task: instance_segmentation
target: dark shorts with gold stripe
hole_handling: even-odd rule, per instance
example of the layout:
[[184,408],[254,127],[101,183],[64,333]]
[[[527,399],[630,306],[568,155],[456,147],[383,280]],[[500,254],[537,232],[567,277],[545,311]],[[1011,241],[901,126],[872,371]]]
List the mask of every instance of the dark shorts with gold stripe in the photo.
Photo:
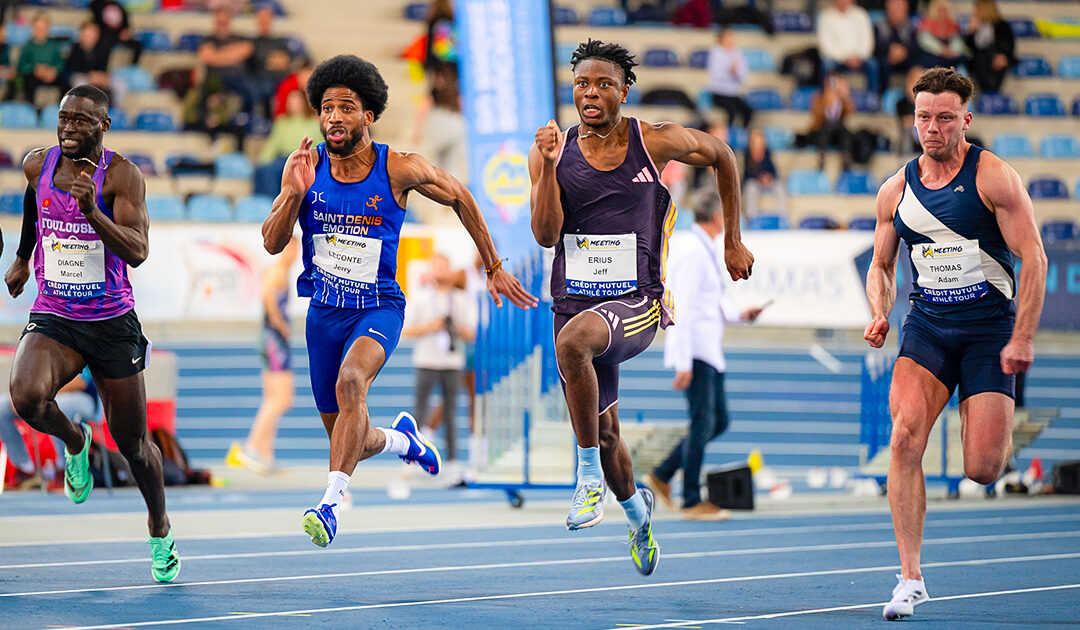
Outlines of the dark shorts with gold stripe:
[[[650,346],[661,323],[662,312],[660,302],[654,298],[639,295],[627,298],[618,298],[595,305],[585,310],[594,312],[602,317],[608,326],[609,340],[607,348],[592,361],[597,377],[599,393],[599,412],[603,413],[618,401],[619,364],[639,354]],[[575,315],[554,313],[554,334],[556,341],[561,330]],[[566,384],[560,368],[560,377],[564,390]]]

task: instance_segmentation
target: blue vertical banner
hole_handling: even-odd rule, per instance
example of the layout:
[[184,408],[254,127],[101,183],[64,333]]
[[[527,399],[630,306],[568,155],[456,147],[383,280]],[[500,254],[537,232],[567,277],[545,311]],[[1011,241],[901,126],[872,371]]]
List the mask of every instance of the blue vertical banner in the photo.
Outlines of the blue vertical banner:
[[528,169],[528,154],[537,129],[556,117],[549,0],[456,0],[455,9],[461,97],[465,120],[470,189],[477,201],[502,256],[509,257],[511,265],[524,261],[537,247],[530,228],[530,179]]

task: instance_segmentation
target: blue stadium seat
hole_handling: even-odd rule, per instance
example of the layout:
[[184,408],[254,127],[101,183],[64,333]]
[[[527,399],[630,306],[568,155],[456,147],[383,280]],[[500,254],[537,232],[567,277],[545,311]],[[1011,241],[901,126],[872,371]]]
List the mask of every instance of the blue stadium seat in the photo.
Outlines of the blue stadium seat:
[[1080,141],[1076,136],[1065,134],[1054,134],[1043,137],[1040,144],[1040,153],[1043,157],[1052,158],[1062,158],[1073,159],[1080,158]]
[[1019,115],[1019,107],[1015,100],[1009,95],[997,93],[985,93],[976,101],[976,113],[987,115]]
[[642,90],[635,87],[630,87],[632,88],[628,90],[626,100],[626,105],[633,106],[640,105],[642,102]]
[[1046,117],[1057,117],[1066,115],[1065,107],[1063,103],[1056,94],[1033,94],[1028,96],[1025,102],[1025,114],[1029,116]]
[[848,224],[848,230],[867,231],[874,231],[876,228],[876,223],[877,221],[875,217],[858,217],[850,220]]
[[751,218],[748,225],[748,229],[753,230],[776,230],[787,229],[790,227],[788,219],[784,216],[780,215],[759,215]]
[[146,200],[147,209],[149,216],[152,220],[181,220],[185,218],[184,205],[181,199],[174,195],[168,194],[156,194],[152,195],[147,195]]
[[778,151],[790,149],[794,143],[794,138],[795,134],[793,130],[787,127],[766,127],[762,130],[766,140],[767,146],[774,151]]
[[156,91],[157,86],[153,78],[147,70],[138,66],[127,66],[125,67],[115,68],[111,73],[112,79],[121,82],[127,86],[128,91],[135,93]]
[[116,131],[130,130],[130,122],[127,113],[123,110],[112,107],[109,110],[109,116],[111,120],[111,125],[110,129]]
[[193,154],[180,152],[167,155],[165,159],[166,168],[172,176],[177,177],[191,175],[205,175],[209,174],[205,161],[198,156]]
[[577,12],[573,9],[568,7],[556,6],[553,10],[552,14],[554,25],[577,25],[579,20]]
[[50,39],[60,40],[70,42],[75,42],[78,38],[78,30],[76,26],[70,24],[60,23],[55,23],[51,25],[49,35]]
[[145,51],[166,52],[172,49],[171,42],[168,33],[162,30],[152,29],[135,32],[135,37],[142,45]]
[[870,173],[863,171],[846,171],[839,175],[836,185],[836,192],[841,194],[856,195],[861,195],[876,194],[878,186],[876,182]]
[[9,190],[0,192],[0,214],[15,215],[22,215],[23,211],[23,201],[24,191],[20,190]]
[[897,87],[892,87],[885,90],[880,100],[881,112],[891,115],[895,115],[896,103],[900,101],[904,96],[904,89]]
[[877,113],[880,109],[880,100],[877,94],[871,91],[865,90],[851,90],[851,97],[857,112],[864,113]]
[[1052,68],[1049,62],[1046,58],[1039,56],[1024,56],[1019,59],[1019,63],[1013,68],[1013,72],[1016,76],[1026,78],[1045,77],[1053,76]]
[[772,17],[774,29],[779,33],[808,33],[813,32],[813,20],[809,15],[804,13],[784,12],[774,12]]
[[19,24],[14,22],[14,20],[7,20],[3,28],[5,32],[5,41],[11,48],[20,48],[30,41],[32,36],[31,27],[29,23]]
[[644,52],[642,58],[642,65],[652,67],[679,67],[678,55],[673,50],[659,48],[657,49],[649,49]]
[[1067,56],[1062,58],[1058,61],[1057,72],[1062,78],[1075,79],[1080,79],[1080,56]]
[[733,151],[743,151],[747,148],[748,142],[748,134],[746,130],[742,128],[733,126],[729,126],[728,131],[729,138],[728,143]]
[[37,127],[38,123],[38,117],[36,112],[32,106],[26,103],[18,102],[6,102],[0,104],[0,127],[9,128],[29,129]]
[[1034,157],[1034,152],[1033,145],[1031,139],[1025,135],[1008,133],[1003,133],[994,136],[992,143],[994,153],[1003,158],[1019,158]]
[[188,218],[194,221],[217,222],[228,222],[233,220],[231,205],[225,197],[218,195],[201,194],[190,197],[187,206]]
[[820,230],[839,229],[839,223],[830,217],[824,216],[809,216],[802,219],[798,224],[799,229],[810,230]]
[[566,42],[556,43],[555,56],[555,62],[556,66],[569,63],[573,54],[577,48],[577,44]]
[[125,154],[127,158],[140,169],[144,176],[157,176],[157,169],[152,157],[146,154],[138,153]]
[[557,95],[558,105],[573,105],[573,86],[565,83],[561,83],[557,85]]
[[406,6],[404,12],[404,16],[407,20],[420,21],[426,20],[429,10],[428,2],[418,2],[416,3],[411,3]]
[[790,194],[794,196],[828,194],[832,192],[828,178],[822,171],[814,170],[801,169],[792,171],[788,177],[788,190]]
[[1072,115],[1076,117],[1080,117],[1080,97],[1078,97],[1073,101],[1071,109]]
[[58,126],[58,121],[59,105],[54,105],[45,106],[40,113],[38,121],[38,127],[45,129],[56,129]]
[[1027,18],[1014,18],[1009,21],[1014,37],[1019,38],[1039,38],[1041,35],[1033,21]]
[[193,52],[197,51],[202,42],[204,35],[201,33],[183,33],[178,39],[176,45],[176,50],[184,52]]
[[135,129],[140,131],[159,132],[172,132],[177,130],[176,124],[172,116],[168,112],[157,110],[144,110],[137,115],[135,123]]
[[286,46],[290,54],[295,58],[303,58],[308,54],[305,42],[299,36],[288,36],[285,38],[286,42]]
[[750,71],[754,72],[777,73],[777,64],[771,52],[765,49],[751,47],[743,49],[743,53],[745,57]]
[[1032,199],[1068,199],[1068,191],[1065,183],[1057,178],[1047,178],[1033,179],[1028,185],[1028,190],[1029,194]]
[[263,195],[251,195],[238,200],[235,207],[236,220],[241,222],[260,223],[265,220],[268,215],[274,198]]
[[783,109],[783,100],[779,92],[771,89],[759,89],[749,91],[745,96],[745,100],[750,107],[756,111],[771,111]]
[[1050,220],[1043,223],[1041,230],[1041,234],[1045,243],[1053,243],[1059,241],[1066,241],[1080,239],[1080,227],[1074,222],[1070,220]]
[[814,97],[818,94],[819,89],[813,87],[803,86],[797,88],[790,93],[789,98],[789,109],[796,111],[805,112],[810,111]]
[[692,68],[703,69],[707,67],[709,51],[704,49],[702,50],[695,50],[689,53],[688,60],[688,65]]
[[234,152],[235,153],[220,154],[215,157],[214,168],[215,176],[220,178],[233,179],[251,179],[254,172],[254,167],[251,161],[244,153]]
[[615,7],[597,7],[590,11],[588,22],[590,26],[598,27],[623,26],[627,25],[627,17],[625,13],[621,8]]

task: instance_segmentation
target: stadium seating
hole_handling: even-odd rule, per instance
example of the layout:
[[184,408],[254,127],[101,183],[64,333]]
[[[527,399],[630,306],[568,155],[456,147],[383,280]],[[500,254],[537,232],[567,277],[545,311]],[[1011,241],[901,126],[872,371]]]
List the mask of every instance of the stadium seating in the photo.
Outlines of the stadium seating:
[[38,126],[44,129],[56,129],[58,126],[58,121],[59,105],[54,105],[45,106],[40,113],[38,121]]
[[664,48],[653,48],[645,51],[642,56],[642,65],[649,67],[679,67],[679,62],[678,56],[673,50]]
[[1046,117],[1062,117],[1066,115],[1065,106],[1056,94],[1034,94],[1028,96],[1025,102],[1025,112],[1027,116]]
[[424,2],[419,2],[406,5],[404,12],[405,19],[416,21],[423,21],[427,19],[428,11],[428,3]]
[[866,90],[852,90],[850,95],[855,106],[856,111],[862,113],[873,113],[879,111],[880,107],[880,99],[876,93]]
[[862,231],[874,231],[876,228],[876,217],[858,217],[851,219],[848,223],[848,229]]
[[50,26],[49,38],[66,42],[73,42],[78,40],[78,30],[76,26],[64,23],[55,23]]
[[20,190],[9,190],[0,192],[0,214],[15,215],[21,215],[23,210],[22,206],[24,191]]
[[157,171],[156,166],[153,160],[149,155],[141,153],[130,153],[125,155],[130,161],[138,167],[144,176],[157,176]]
[[187,205],[188,217],[192,220],[210,222],[230,222],[233,218],[232,209],[227,199],[221,195],[201,194],[192,196]]
[[734,126],[730,126],[728,129],[728,144],[734,151],[739,152],[746,150],[748,143],[748,134],[746,130],[742,128]]
[[1037,38],[1041,36],[1036,26],[1033,21],[1027,18],[1013,18],[1008,20],[1015,38]]
[[688,57],[688,66],[692,68],[703,69],[707,67],[709,51],[705,49],[691,51]]
[[159,110],[146,110],[139,113],[136,118],[135,125],[136,130],[152,132],[172,132],[177,130],[177,126],[171,114],[167,112]]
[[748,105],[755,111],[774,111],[783,109],[783,100],[780,94],[776,90],[770,89],[756,89],[748,92],[744,97]]
[[774,29],[779,33],[809,33],[813,32],[813,19],[808,15],[803,13],[783,12],[775,12],[772,17]]
[[32,106],[26,103],[15,102],[0,103],[0,127],[12,129],[28,129],[37,127],[38,123],[38,118],[37,114]]
[[1016,76],[1026,78],[1049,77],[1053,74],[1051,65],[1046,58],[1039,56],[1025,56],[1020,58],[1018,64],[1013,68],[1013,72]]
[[838,229],[840,226],[835,220],[827,216],[809,216],[803,218],[798,225],[799,229],[812,230],[819,230]]
[[777,73],[777,64],[771,52],[765,49],[748,47],[742,50],[745,58],[746,58],[748,67],[751,72]]
[[5,36],[5,42],[10,46],[14,48],[20,48],[30,41],[32,35],[29,23],[17,23],[13,20],[7,20],[4,26]]
[[271,197],[262,195],[251,195],[238,200],[235,205],[235,210],[236,220],[241,222],[260,223],[265,220],[269,213],[273,200]]
[[157,194],[153,195],[147,195],[146,200],[148,213],[151,220],[181,220],[185,218],[183,202],[176,195],[162,194]]
[[789,98],[789,106],[791,110],[802,112],[810,111],[812,104],[814,98],[820,90],[816,88],[803,86],[797,88],[790,93]]
[[560,7],[558,6],[553,8],[552,14],[554,25],[577,25],[579,21],[578,15],[574,9],[567,7]]
[[214,164],[214,172],[216,177],[231,179],[251,179],[254,172],[254,166],[245,154],[241,153],[228,153],[215,156]]
[[1040,153],[1043,157],[1059,159],[1063,158],[1070,159],[1076,159],[1080,158],[1080,142],[1075,135],[1061,134],[1052,134],[1044,137],[1040,144]]
[[569,63],[573,54],[576,50],[578,44],[567,42],[562,42],[557,44],[556,43],[555,56],[555,64],[557,67],[563,64]]
[[1028,190],[1029,194],[1032,199],[1068,199],[1068,191],[1065,183],[1058,179],[1054,178],[1038,178],[1030,181],[1028,185]]
[[111,72],[112,79],[125,85],[128,91],[134,93],[151,92],[157,90],[157,85],[153,78],[147,70],[138,66],[128,66],[116,68]]
[[811,170],[799,169],[791,172],[788,177],[788,191],[792,196],[813,195],[822,195],[832,193],[829,181],[825,173],[817,170]]
[[558,105],[573,105],[573,86],[565,83],[561,83],[557,85],[557,97]]
[[201,44],[204,37],[203,33],[197,33],[192,32],[188,33],[184,33],[178,38],[176,46],[177,51],[186,52],[193,52],[197,51]]
[[794,131],[786,127],[766,127],[762,130],[766,140],[767,146],[774,151],[780,151],[790,149],[794,143]]
[[156,52],[167,52],[172,49],[172,45],[168,33],[162,30],[152,29],[135,32],[135,37],[142,45],[145,51]]
[[759,215],[751,218],[748,225],[748,229],[753,230],[778,230],[787,229],[790,227],[788,219],[781,215]]
[[1041,228],[1041,234],[1045,243],[1053,243],[1059,241],[1066,241],[1080,239],[1080,227],[1074,222],[1070,220],[1052,220],[1044,222]]
[[976,102],[976,113],[987,115],[1016,115],[1020,112],[1018,105],[1012,97],[1005,94],[995,93],[984,93]]
[[622,9],[615,7],[598,7],[590,10],[588,22],[590,26],[597,27],[605,27],[624,26],[628,23],[626,14]]
[[876,194],[878,186],[874,178],[870,173],[863,171],[848,171],[840,174],[837,180],[836,187],[836,192],[841,194],[856,195],[865,195]]
[[130,122],[127,113],[123,110],[111,106],[108,112],[111,120],[110,130],[119,131],[129,130],[130,126]]
[[1068,56],[1059,59],[1057,67],[1057,74],[1063,78],[1074,79],[1080,79],[1080,55]]
[[1003,158],[1025,158],[1034,156],[1034,151],[1031,139],[1025,135],[1009,133],[999,134],[993,138],[992,147],[994,153]]

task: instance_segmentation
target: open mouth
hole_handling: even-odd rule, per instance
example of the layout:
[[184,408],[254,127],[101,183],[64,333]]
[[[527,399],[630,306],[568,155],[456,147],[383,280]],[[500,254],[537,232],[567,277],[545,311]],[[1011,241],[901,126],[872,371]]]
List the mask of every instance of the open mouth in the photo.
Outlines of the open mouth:
[[60,144],[61,148],[66,149],[71,149],[79,147],[79,142],[76,140],[68,138],[63,138],[65,139],[61,139]]
[[344,140],[346,136],[346,131],[342,128],[331,128],[327,134],[327,140],[334,142],[340,142]]
[[601,112],[600,108],[594,105],[586,105],[582,107],[582,114],[586,116],[600,116]]

